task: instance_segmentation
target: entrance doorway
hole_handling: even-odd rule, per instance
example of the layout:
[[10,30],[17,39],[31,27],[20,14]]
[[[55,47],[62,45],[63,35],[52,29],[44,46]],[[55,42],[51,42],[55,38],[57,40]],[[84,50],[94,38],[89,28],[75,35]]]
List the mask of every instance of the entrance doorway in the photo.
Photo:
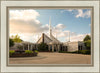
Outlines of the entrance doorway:
[[50,44],[50,50],[52,53],[52,46]]

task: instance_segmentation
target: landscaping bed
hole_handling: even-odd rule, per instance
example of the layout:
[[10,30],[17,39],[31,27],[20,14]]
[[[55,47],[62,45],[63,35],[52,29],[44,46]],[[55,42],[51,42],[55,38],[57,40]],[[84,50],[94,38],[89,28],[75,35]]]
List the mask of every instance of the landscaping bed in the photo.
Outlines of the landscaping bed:
[[22,52],[18,51],[10,50],[9,53],[9,57],[33,57],[38,55],[38,51],[35,50],[35,51],[26,50]]

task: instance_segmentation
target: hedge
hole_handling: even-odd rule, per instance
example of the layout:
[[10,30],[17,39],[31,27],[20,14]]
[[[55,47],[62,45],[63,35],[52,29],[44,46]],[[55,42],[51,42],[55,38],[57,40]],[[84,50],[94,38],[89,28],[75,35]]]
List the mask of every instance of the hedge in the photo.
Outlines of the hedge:
[[70,52],[64,51],[59,51],[59,53],[71,53],[82,54],[89,54],[87,55],[91,54],[91,51],[89,50],[81,50],[77,51]]
[[11,55],[13,55],[15,52],[15,50],[10,50],[9,53]]
[[30,50],[25,50],[25,53],[29,54],[34,52]]
[[38,52],[37,50],[33,51],[29,50],[26,50],[22,53],[19,52],[21,51],[17,52],[19,51],[15,52],[14,50],[10,50],[9,52],[9,56],[12,57],[30,57],[37,56]]

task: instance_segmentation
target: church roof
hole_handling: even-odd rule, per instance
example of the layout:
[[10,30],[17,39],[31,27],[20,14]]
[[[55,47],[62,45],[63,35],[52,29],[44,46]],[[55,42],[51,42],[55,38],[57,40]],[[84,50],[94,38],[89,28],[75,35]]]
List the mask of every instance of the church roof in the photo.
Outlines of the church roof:
[[49,44],[60,44],[60,41],[58,40],[53,36],[48,37],[47,35],[43,33],[39,40],[37,42],[38,44],[42,42]]
[[58,40],[51,34],[50,37],[51,38],[53,42],[58,43],[62,43]]
[[38,44],[42,42],[47,43],[51,42],[52,41],[46,34],[42,33],[42,35],[38,41],[37,42]]

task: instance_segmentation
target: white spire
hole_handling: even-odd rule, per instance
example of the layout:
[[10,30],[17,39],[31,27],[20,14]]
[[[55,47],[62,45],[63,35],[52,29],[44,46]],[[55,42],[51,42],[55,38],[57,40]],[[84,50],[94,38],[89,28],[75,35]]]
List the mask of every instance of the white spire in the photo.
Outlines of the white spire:
[[49,19],[49,25],[51,29],[51,15]]
[[56,40],[57,38],[57,32],[56,34]]
[[38,35],[38,40],[39,38],[39,33]]
[[49,35],[53,34],[52,33],[51,24],[51,17],[50,15],[49,24]]

